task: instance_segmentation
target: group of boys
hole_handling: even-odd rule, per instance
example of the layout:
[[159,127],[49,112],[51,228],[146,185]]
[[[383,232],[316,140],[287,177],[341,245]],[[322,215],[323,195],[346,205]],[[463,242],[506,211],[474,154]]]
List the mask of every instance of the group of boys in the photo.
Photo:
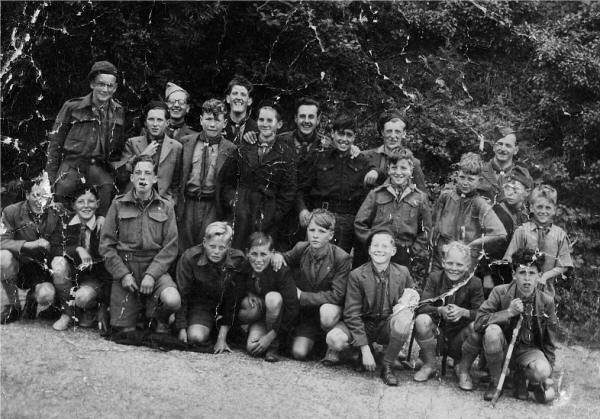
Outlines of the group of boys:
[[[420,162],[403,145],[407,126],[399,110],[384,111],[377,123],[384,144],[361,153],[354,144],[356,133],[355,118],[343,114],[334,119],[330,136],[321,127],[319,102],[309,98],[299,99],[295,116],[296,130],[281,134],[282,110],[273,102],[259,105],[256,122],[249,116],[254,86],[238,75],[228,84],[224,101],[211,98],[202,104],[199,133],[194,131],[184,121],[189,108],[189,92],[168,82],[164,100],[149,103],[142,134],[125,140],[123,107],[113,99],[119,80],[115,65],[102,60],[94,64],[88,76],[91,93],[65,102],[51,131],[47,165],[48,176],[25,184],[26,200],[3,209],[0,242],[2,286],[8,300],[2,311],[1,323],[42,315],[53,303],[62,313],[53,328],[64,331],[76,321],[81,327],[95,323],[124,332],[147,326],[160,333],[175,329],[180,341],[199,344],[216,335],[215,353],[228,351],[227,335],[239,322],[248,325],[248,352],[275,361],[286,333],[293,337],[291,356],[304,360],[319,339],[328,345],[324,363],[336,365],[351,346],[359,349],[362,368],[374,371],[378,344],[384,345],[381,375],[387,385],[398,385],[393,368],[413,326],[423,362],[414,379],[423,382],[435,374],[438,352],[454,358],[460,389],[473,390],[469,369],[478,355],[485,356],[491,384],[484,397],[490,400],[500,379],[506,347],[520,317],[516,347],[511,362],[517,397],[528,398],[527,382],[541,401],[550,400],[556,319],[554,308],[555,279],[572,267],[567,234],[552,222],[556,211],[556,191],[548,185],[535,186],[528,170],[512,161],[518,150],[515,131],[499,128],[493,158],[485,164],[475,152],[462,155],[454,183],[443,190],[432,211]],[[431,272],[420,297],[409,271],[415,255],[431,256]],[[491,258],[512,262],[512,278],[501,278],[486,261]],[[117,172],[126,172],[129,179],[112,200]],[[23,311],[20,306],[18,288],[29,290]]]

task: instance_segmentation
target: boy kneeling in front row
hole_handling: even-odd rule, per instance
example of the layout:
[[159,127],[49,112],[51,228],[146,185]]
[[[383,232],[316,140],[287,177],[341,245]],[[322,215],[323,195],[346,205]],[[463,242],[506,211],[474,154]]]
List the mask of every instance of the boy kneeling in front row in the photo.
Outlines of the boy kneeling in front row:
[[488,298],[479,308],[474,325],[475,332],[468,338],[466,343],[470,344],[471,350],[467,350],[469,345],[463,345],[463,357],[475,358],[479,350],[483,346],[490,373],[490,385],[484,396],[484,400],[492,400],[501,375],[506,350],[520,316],[524,317],[517,336],[509,366],[513,374],[515,397],[525,400],[529,397],[527,382],[534,388],[534,394],[539,403],[548,403],[556,396],[550,378],[555,360],[555,337],[557,322],[554,301],[551,295],[537,288],[545,258],[531,249],[520,249],[512,255],[513,273],[514,280],[510,283],[495,287]]
[[372,343],[387,344],[381,374],[384,383],[391,386],[398,386],[398,380],[392,369],[394,362],[410,333],[413,311],[418,302],[419,296],[416,290],[412,289],[413,281],[406,267],[390,262],[396,251],[393,234],[386,230],[375,230],[369,241],[369,254],[371,261],[352,271],[349,275],[343,316],[344,321],[337,324],[328,334],[326,339],[330,350],[339,351],[346,349],[351,345],[360,349],[364,368],[369,371],[375,371],[376,365],[371,346]]

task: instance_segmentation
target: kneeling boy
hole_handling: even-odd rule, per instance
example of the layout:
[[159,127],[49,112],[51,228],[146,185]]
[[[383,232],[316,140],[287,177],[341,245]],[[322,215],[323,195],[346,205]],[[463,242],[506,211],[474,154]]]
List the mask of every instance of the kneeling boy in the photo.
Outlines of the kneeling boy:
[[182,342],[201,344],[206,343],[210,338],[211,332],[215,326],[219,327],[217,340],[214,349],[215,353],[231,352],[226,339],[233,322],[240,288],[244,280],[243,268],[244,256],[242,252],[231,248],[233,231],[230,225],[224,222],[213,222],[207,226],[202,244],[193,246],[184,252],[177,265],[177,281],[182,298],[182,307],[176,314],[175,326],[179,331],[179,338]]
[[366,370],[374,372],[376,365],[370,344],[374,342],[387,345],[383,360],[381,375],[385,384],[392,386],[398,385],[398,380],[392,370],[393,364],[410,333],[413,311],[418,302],[419,295],[413,288],[413,281],[406,267],[390,262],[396,251],[393,233],[384,230],[374,231],[370,239],[369,250],[371,261],[352,271],[349,277],[346,295],[343,322],[338,323],[327,335],[327,340],[330,350],[339,351],[346,349],[351,345],[361,349],[362,363]]

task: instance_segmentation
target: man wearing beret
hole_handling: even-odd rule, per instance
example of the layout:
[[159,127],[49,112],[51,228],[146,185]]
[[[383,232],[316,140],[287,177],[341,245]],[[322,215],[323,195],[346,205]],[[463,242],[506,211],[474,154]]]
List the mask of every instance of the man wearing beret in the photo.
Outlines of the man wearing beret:
[[509,127],[496,127],[494,131],[494,135],[497,139],[493,144],[494,157],[484,165],[482,173],[482,180],[479,187],[480,194],[489,199],[494,203],[500,202],[504,196],[503,186],[515,167],[514,157],[518,152],[517,138],[514,130]]
[[169,81],[166,86],[165,96],[165,100],[169,110],[170,117],[166,133],[168,137],[172,138],[178,141],[184,136],[198,133],[186,125],[185,118],[190,109],[189,100],[189,93],[181,87]]
[[46,168],[57,201],[64,201],[82,180],[98,189],[100,200],[97,223],[99,229],[102,225],[111,200],[113,185],[113,171],[109,162],[118,160],[124,145],[124,111],[122,106],[112,98],[117,88],[117,68],[107,60],[94,63],[88,75],[91,91],[88,95],[68,100],[62,107],[57,117],[50,135]]

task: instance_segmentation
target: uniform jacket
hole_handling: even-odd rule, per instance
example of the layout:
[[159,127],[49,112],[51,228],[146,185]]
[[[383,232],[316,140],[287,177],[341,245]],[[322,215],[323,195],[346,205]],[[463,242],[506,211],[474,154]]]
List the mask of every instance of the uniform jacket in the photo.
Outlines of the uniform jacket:
[[431,212],[426,194],[418,189],[414,184],[409,186],[409,191],[406,195],[396,197],[392,191],[393,186],[388,182],[370,191],[355,217],[354,225],[356,235],[362,243],[366,243],[371,232],[385,227],[394,233],[397,244],[412,248],[413,253],[426,252],[432,225]]
[[447,190],[442,192],[436,204],[434,212],[434,226],[433,237],[434,243],[447,243],[454,240],[460,240],[467,244],[483,235],[495,237],[500,240],[504,240],[506,236],[506,231],[489,203],[482,197],[476,194],[462,198],[455,190]]
[[[480,306],[475,319],[475,331],[479,333],[484,333],[488,325],[492,324],[496,324],[501,327],[508,342],[510,342],[513,330],[516,325],[519,316],[510,317],[508,310],[511,301],[516,298],[517,289],[515,281],[511,283],[498,286],[494,288],[486,301]],[[535,288],[535,300],[534,315],[537,322],[537,330],[538,336],[535,336],[533,341],[540,344],[540,348],[547,358],[552,366],[555,362],[556,336],[558,322],[555,311],[554,301],[553,297],[548,294]]]
[[[65,171],[70,167],[86,168],[94,150],[99,133],[100,121],[93,111],[92,100],[92,93],[85,96],[69,100],[62,107],[56,119],[52,130],[49,136],[48,157],[46,167],[51,184],[55,183],[59,171]],[[109,162],[118,160],[121,155],[124,145],[124,111],[121,105],[112,98],[109,104],[110,111],[109,116],[108,138],[105,147],[105,159],[103,163],[108,171],[111,167]]]
[[513,164],[505,169],[500,169],[493,158],[484,164],[481,175],[482,179],[478,188],[481,194],[489,199],[493,202],[498,203],[504,199],[504,194],[503,185],[510,176],[517,165]]
[[[206,141],[203,133],[182,136],[181,141],[183,148],[183,155],[181,167],[181,186],[179,191],[179,195],[177,212],[179,220],[183,215],[184,207],[186,199],[185,194],[186,185],[189,180],[193,164],[193,157],[194,151],[197,141]],[[231,142],[223,138],[219,144],[215,172],[216,187],[215,194],[215,201],[218,219],[225,219],[224,210],[221,204],[223,189],[222,183],[220,180],[222,176],[222,170],[228,158],[233,158],[238,148]]]
[[[375,167],[379,175],[378,178],[380,184],[383,183],[388,176],[387,171],[387,157],[384,144],[383,146],[363,151],[362,153],[369,162],[369,164]],[[427,191],[425,182],[425,178],[422,169],[420,160],[412,156],[413,168],[413,181],[418,188],[423,192]]]
[[283,300],[282,313],[278,320],[278,322],[274,327],[275,332],[288,332],[294,324],[298,316],[299,310],[299,302],[297,296],[297,290],[290,268],[283,266],[276,273],[269,264],[258,278],[259,288],[256,288],[255,280],[251,267],[247,266],[246,270],[248,273],[246,276],[245,293],[250,292],[264,299],[265,295],[270,292],[276,292],[280,294]]
[[[181,173],[182,147],[181,143],[165,135],[161,148],[159,159],[159,164],[157,169],[158,189],[160,195],[171,198],[176,202],[181,185]],[[113,163],[115,169],[125,165],[128,172],[133,171],[131,165],[135,157],[140,155],[149,144],[146,136],[138,136],[127,139],[121,158],[118,162]],[[129,190],[133,187],[130,183]]]
[[[0,230],[0,250],[8,250],[16,256],[21,255],[22,249],[25,242],[34,241],[40,238],[44,238],[53,244],[53,235],[58,234],[62,229],[62,215],[64,211],[61,206],[53,206],[46,208],[38,224],[33,218],[27,201],[22,201],[17,203],[10,205],[3,209]],[[46,257],[48,253],[37,248],[36,250],[28,252],[27,256],[38,259]]]
[[297,287],[301,290],[300,307],[318,307],[326,303],[342,305],[345,297],[347,280],[351,269],[352,259],[345,251],[333,244],[328,244],[328,251],[322,262],[316,278],[312,274],[310,267],[310,246],[308,242],[299,242],[290,250],[283,254],[286,263],[292,269]]
[[[478,309],[484,301],[483,288],[481,279],[473,275],[469,281],[446,300],[444,305],[453,304],[466,309],[470,310],[470,317],[460,319],[457,323],[445,322],[437,310],[438,306],[428,303],[421,306],[417,309],[417,314],[426,314],[430,316],[435,324],[441,323],[440,325],[442,330],[447,337],[459,332],[471,322],[475,320]],[[452,289],[457,284],[451,282],[447,277],[444,271],[437,271],[430,273],[424,289],[421,295],[421,300],[425,300],[436,297]]]
[[[351,214],[355,214],[362,203],[367,193],[367,189],[363,186],[364,177],[373,167],[364,156],[360,155],[352,159],[349,153],[342,154],[335,148],[323,150],[315,150],[306,157],[299,171],[300,175],[301,208],[312,209],[321,207],[323,202],[331,203],[328,207],[330,211]],[[341,203],[345,207],[343,212],[335,208]]]
[[240,251],[235,249],[229,249],[224,262],[219,265],[210,262],[206,256],[203,245],[195,245],[184,252],[177,265],[177,283],[183,305],[176,314],[175,324],[177,329],[182,329],[188,327],[187,318],[189,307],[196,304],[202,304],[203,306],[214,307],[217,325],[232,325],[237,308],[238,302],[243,293],[245,282],[244,254]]
[[[369,344],[365,329],[363,317],[367,317],[377,315],[378,308],[375,305],[377,288],[372,265],[369,261],[351,272],[348,279],[343,318],[354,339],[353,346],[360,347]],[[390,263],[389,268],[388,291],[388,296],[391,307],[395,306],[406,288],[413,288],[413,281],[407,268],[401,265]]]
[[134,190],[125,194],[117,196],[111,204],[101,231],[100,248],[100,253],[105,259],[105,267],[114,280],[118,280],[131,272],[122,256],[128,253],[154,257],[144,273],[156,279],[167,273],[178,254],[178,236],[173,205],[169,200],[154,192],[148,204],[144,207],[133,197]]
[[233,247],[242,249],[246,244],[245,240],[254,231],[264,231],[270,233],[274,233],[279,223],[292,206],[296,195],[297,184],[294,152],[288,144],[277,138],[270,151],[263,157],[263,161],[259,163],[258,144],[239,143],[237,152],[229,155],[222,170],[222,205],[230,210],[236,223]]

